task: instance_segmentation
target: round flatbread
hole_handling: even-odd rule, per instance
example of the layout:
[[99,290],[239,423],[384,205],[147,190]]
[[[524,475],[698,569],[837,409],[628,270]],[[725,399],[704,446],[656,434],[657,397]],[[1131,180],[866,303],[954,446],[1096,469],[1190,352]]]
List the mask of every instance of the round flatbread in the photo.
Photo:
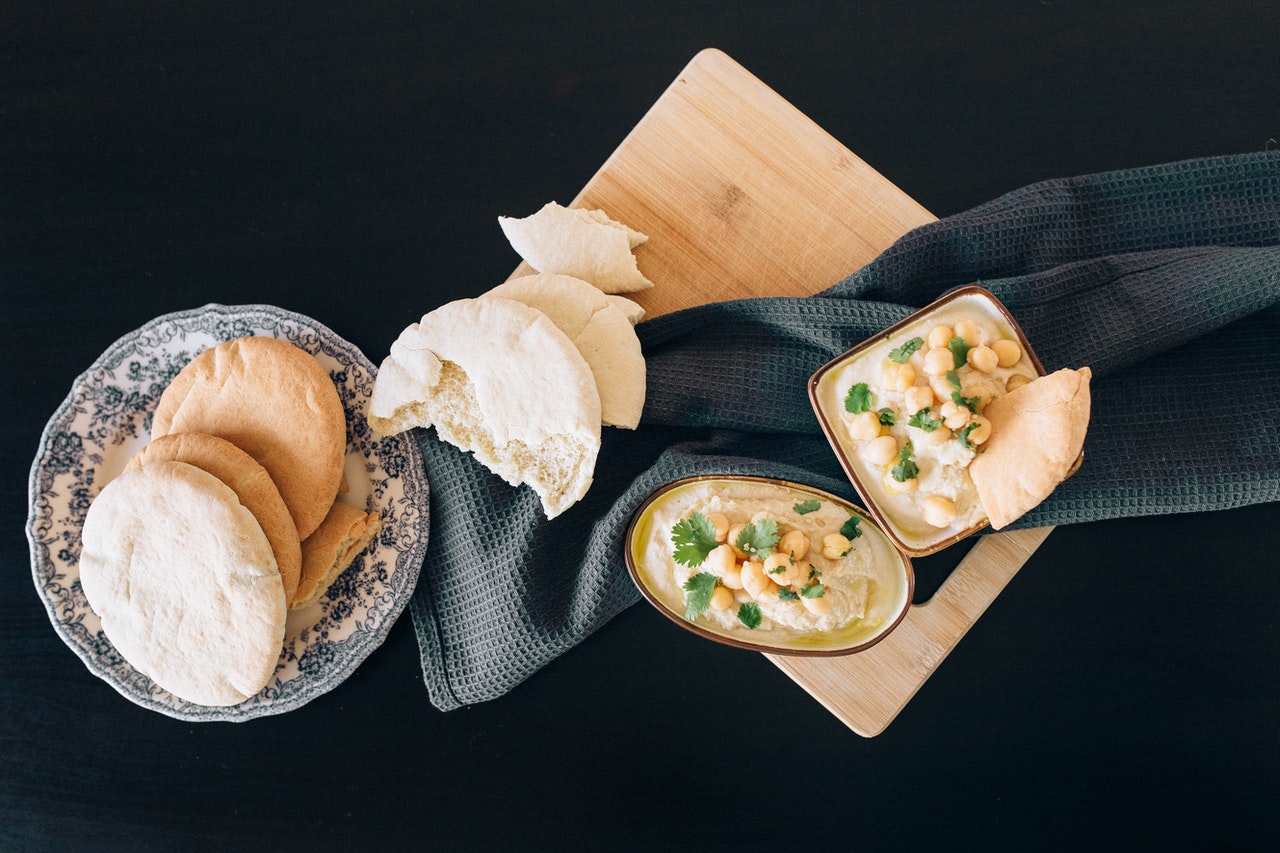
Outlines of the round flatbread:
[[554,518],[582,497],[590,486],[600,443],[601,419],[600,398],[589,366],[569,338],[538,310],[502,296],[448,302],[403,331],[380,367],[370,405],[369,424],[385,434],[434,425],[440,438],[464,450],[511,485],[528,484],[537,492],[547,517]]
[[188,463],[215,476],[234,491],[241,504],[253,514],[269,541],[279,569],[287,603],[291,602],[296,594],[302,567],[302,551],[295,524],[284,501],[266,469],[248,454],[225,439],[202,433],[174,433],[154,440],[140,450],[127,464],[126,470],[161,461],[178,461]]
[[600,396],[602,424],[635,430],[640,421],[646,393],[645,363],[639,340],[632,324],[620,308],[611,302],[611,298],[587,282],[570,276],[551,274],[534,274],[509,280],[486,293],[485,297],[496,296],[513,299],[541,311],[573,342],[591,369]]
[[133,468],[108,483],[90,506],[83,527],[79,569],[82,588],[108,639],[129,663],[164,689],[187,701],[212,706],[235,705],[256,694],[268,683],[277,666],[283,642],[286,613],[283,587],[271,546],[253,514],[240,503],[232,489],[213,475],[185,462],[164,461]]
[[334,501],[342,478],[346,441],[345,412],[333,382],[315,357],[287,342],[267,337],[243,337],[216,345],[199,354],[180,371],[161,396],[153,419],[152,440],[171,433],[200,432],[224,438],[250,454],[268,471],[290,511],[300,538],[304,539],[321,523]]
[[969,472],[992,527],[998,530],[1008,525],[1042,502],[1071,472],[1080,456],[1088,426],[1091,404],[1090,386],[1091,370],[1087,367],[1076,370],[1063,369],[1037,379],[992,401],[981,412],[991,423],[991,437],[969,467]]
[[647,236],[616,221],[600,210],[564,207],[551,201],[529,217],[520,218],[499,217],[500,226],[511,245],[524,260],[538,272],[569,275],[585,280],[605,292],[612,294],[633,292],[653,287],[653,283],[641,273],[632,250],[647,240]]
[[376,513],[367,513],[348,504],[340,502],[334,504],[323,523],[302,544],[302,575],[295,601],[288,606],[290,610],[305,608],[317,602],[335,581],[368,546],[381,528],[381,517]]

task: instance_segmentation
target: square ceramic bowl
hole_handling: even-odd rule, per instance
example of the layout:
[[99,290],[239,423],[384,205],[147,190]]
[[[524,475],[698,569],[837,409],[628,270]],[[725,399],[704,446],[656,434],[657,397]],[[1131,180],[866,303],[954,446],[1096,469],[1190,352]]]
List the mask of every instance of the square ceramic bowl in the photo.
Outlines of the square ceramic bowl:
[[881,528],[906,555],[932,555],[989,525],[966,468],[985,440],[981,404],[1046,373],[1019,324],[993,294],[978,286],[958,288],[831,361],[812,374],[808,394],[822,428],[845,471]]
[[[796,483],[748,476],[701,476],[675,481],[656,490],[634,514],[626,536],[626,564],[642,596],[674,623],[702,637],[731,646],[779,655],[830,656],[853,654],[873,646],[890,633],[908,613],[916,581],[911,563],[862,509],[834,495]],[[727,543],[740,542],[748,551],[735,556]],[[747,561],[759,564],[754,570],[744,567]]]

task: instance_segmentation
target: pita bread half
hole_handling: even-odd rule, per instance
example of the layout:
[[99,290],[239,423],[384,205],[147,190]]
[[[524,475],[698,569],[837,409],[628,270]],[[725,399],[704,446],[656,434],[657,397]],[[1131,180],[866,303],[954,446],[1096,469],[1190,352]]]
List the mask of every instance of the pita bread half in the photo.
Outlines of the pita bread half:
[[287,613],[279,570],[266,535],[250,511],[240,503],[233,490],[214,475],[181,461],[161,461],[128,470],[107,484],[91,504],[83,526],[79,568],[83,591],[114,648],[134,667],[173,695],[200,705],[221,706],[237,704],[259,693],[275,673],[282,647]]
[[154,440],[140,450],[126,465],[126,471],[144,465],[162,461],[176,461],[185,462],[212,474],[232,489],[241,503],[254,515],[271,545],[281,576],[287,604],[296,594],[302,566],[302,552],[295,525],[284,501],[266,469],[244,451],[224,439],[201,433],[174,433]]
[[568,275],[583,279],[608,294],[628,293],[653,287],[653,283],[640,272],[632,250],[646,241],[647,236],[612,219],[602,211],[565,207],[550,201],[534,214],[524,218],[499,217],[499,224],[511,245],[522,258],[538,272]]
[[969,466],[969,472],[992,527],[998,530],[1008,525],[1039,504],[1070,474],[1081,453],[1090,415],[1090,368],[1084,367],[1077,370],[1063,369],[1042,377],[990,402],[981,412],[992,424],[991,435],[983,450]]
[[634,429],[639,425],[646,393],[645,363],[640,343],[633,326],[624,313],[610,301],[610,297],[588,283],[570,276],[551,274],[535,274],[509,280],[483,295],[513,299],[541,311],[574,343],[592,371],[600,398],[603,425]]
[[318,602],[334,582],[369,545],[381,528],[381,517],[376,513],[368,513],[339,501],[333,506],[323,522],[302,545],[302,575],[296,600],[288,606],[290,610],[302,609]]
[[291,512],[299,537],[304,539],[317,527],[331,508],[342,480],[346,443],[346,414],[331,377],[312,355],[286,341],[265,337],[241,337],[206,349],[187,364],[162,393],[153,418],[152,439],[180,432],[202,432],[225,438],[248,453],[267,469]]
[[591,484],[600,443],[601,421],[600,397],[590,367],[569,338],[541,311],[514,300],[493,296],[446,303],[403,331],[380,367],[370,403],[369,424],[386,435],[414,427],[435,426],[439,438],[473,454],[487,468],[512,485],[529,484],[538,495],[547,518],[554,518],[582,497]]

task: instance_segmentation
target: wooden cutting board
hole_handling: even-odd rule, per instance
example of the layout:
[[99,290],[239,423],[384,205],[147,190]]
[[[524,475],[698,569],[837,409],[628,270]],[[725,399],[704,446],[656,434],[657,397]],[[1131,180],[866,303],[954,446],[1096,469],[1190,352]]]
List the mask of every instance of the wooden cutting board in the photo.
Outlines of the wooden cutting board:
[[[906,231],[936,218],[720,50],[699,52],[573,201],[574,206],[599,208],[651,238],[635,251],[639,267],[657,286],[636,296],[650,317],[703,303],[751,296],[814,295],[870,261]],[[902,624],[885,640],[863,653],[837,658],[767,657],[854,731],[865,736],[877,735],[891,722],[1050,532],[1044,528],[983,536],[928,602],[912,607]]]

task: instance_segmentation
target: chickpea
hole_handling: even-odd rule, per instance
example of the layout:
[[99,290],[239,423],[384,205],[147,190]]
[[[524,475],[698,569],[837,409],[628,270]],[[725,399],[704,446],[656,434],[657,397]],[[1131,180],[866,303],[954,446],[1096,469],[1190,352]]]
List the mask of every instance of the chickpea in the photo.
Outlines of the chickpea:
[[1022,352],[1020,345],[1012,339],[1000,339],[991,343],[990,347],[997,354],[999,367],[1013,367],[1021,358]]
[[935,376],[944,376],[946,372],[954,369],[955,361],[952,352],[945,346],[930,349],[924,359],[924,369],[926,373]]
[[730,607],[734,602],[735,598],[733,592],[729,589],[723,586],[717,586],[713,592],[710,601],[710,608],[716,610],[724,610]]
[[976,370],[982,373],[990,373],[996,368],[1000,360],[994,349],[984,345],[971,347],[966,356],[968,364]]
[[956,507],[954,501],[941,495],[931,495],[923,501],[922,512],[924,520],[931,525],[938,528],[945,528],[953,522],[956,516]]
[[740,574],[743,588],[752,598],[758,598],[767,588],[771,582],[764,572],[764,562],[752,560],[743,563]]
[[941,405],[939,413],[946,427],[953,430],[961,428],[971,420],[972,412],[966,407],[949,400]]
[[985,336],[978,324],[970,320],[962,320],[954,326],[955,335],[963,340],[971,346],[976,346],[985,343]]
[[884,368],[882,375],[882,384],[890,391],[903,391],[912,386],[915,380],[915,368],[909,363],[898,364],[892,363]]
[[967,436],[968,440],[971,444],[979,445],[985,443],[990,437],[992,430],[992,424],[988,419],[980,415],[974,417],[972,423],[977,425],[969,431]]
[[743,584],[741,578],[741,564],[735,562],[732,568],[726,569],[720,576],[721,582],[727,587],[733,590],[739,590],[743,588]]
[[913,386],[905,391],[904,402],[908,412],[913,414],[923,409],[932,407],[935,400],[933,390],[927,386]]
[[791,559],[789,555],[775,552],[764,560],[764,574],[771,580],[780,586],[788,586],[806,577],[809,570],[809,564],[805,561],[798,561]]
[[735,543],[744,529],[745,524],[734,524],[728,530],[726,536],[726,543],[731,549],[735,556],[740,560],[744,560],[748,559],[749,555],[739,549]]
[[883,477],[883,483],[887,490],[901,494],[908,494],[914,492],[918,487],[918,479],[913,477],[904,481],[899,481],[892,476],[891,472],[886,471]]
[[732,548],[726,544],[721,544],[709,552],[702,565],[703,570],[711,572],[722,577],[726,571],[730,571],[736,568],[737,560]]
[[869,463],[875,465],[884,465],[891,461],[898,454],[898,446],[896,438],[892,435],[883,435],[864,445],[862,449],[863,458]]
[[916,434],[913,440],[915,444],[921,444],[935,447],[944,444],[953,437],[952,431],[948,428],[944,424],[931,432],[920,432]]
[[1013,391],[1028,384],[1032,380],[1024,374],[1011,374],[1005,384],[1006,391]]
[[825,595],[817,598],[801,597],[801,601],[805,608],[817,616],[823,616],[829,613],[831,609],[831,604]]
[[801,530],[793,529],[782,535],[777,544],[776,550],[789,555],[795,560],[800,560],[806,557],[810,548],[810,541],[807,535]]
[[851,541],[845,536],[839,533],[832,533],[823,537],[822,542],[822,553],[825,558],[833,560],[841,558],[848,553],[852,546]]
[[927,344],[931,349],[940,348],[945,348],[950,341],[954,337],[954,333],[951,327],[944,325],[937,325],[929,333],[927,337]]
[[755,597],[756,601],[775,600],[779,597],[780,586],[772,581],[767,581],[765,587]]
[[706,517],[713,527],[715,540],[722,543],[726,541],[727,535],[729,528],[729,522],[726,516],[720,513],[712,513]]
[[853,415],[847,419],[847,425],[850,438],[855,441],[868,441],[877,437],[881,434],[881,425],[878,413],[873,411],[868,411]]

